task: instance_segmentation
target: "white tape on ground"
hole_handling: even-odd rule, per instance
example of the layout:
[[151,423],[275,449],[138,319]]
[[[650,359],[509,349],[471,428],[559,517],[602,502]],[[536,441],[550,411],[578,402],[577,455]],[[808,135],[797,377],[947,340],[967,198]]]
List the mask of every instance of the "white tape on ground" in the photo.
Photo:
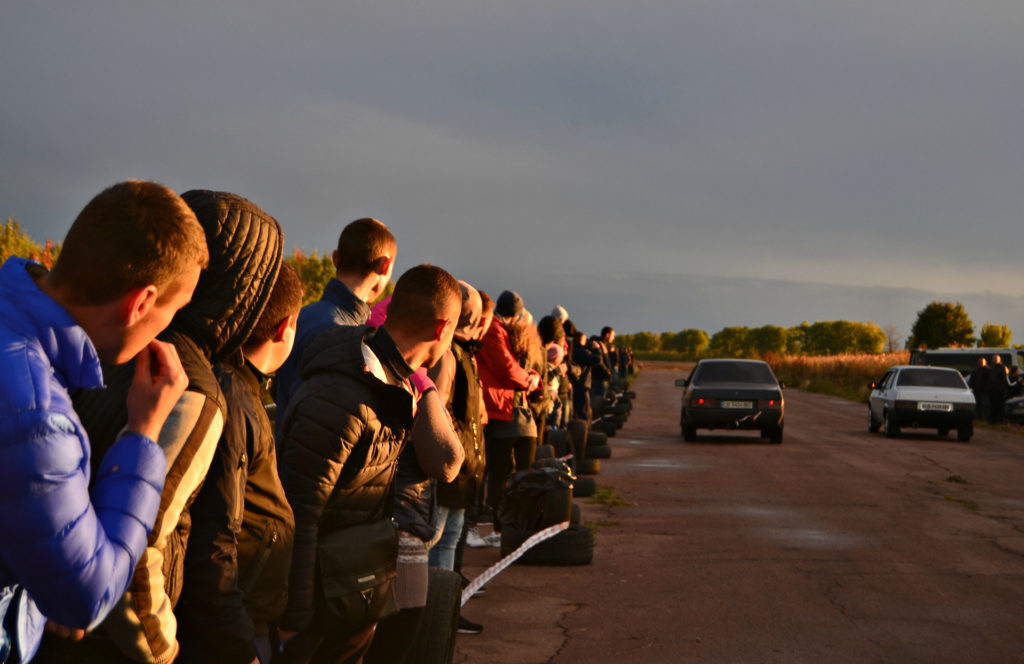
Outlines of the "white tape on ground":
[[486,570],[466,586],[462,593],[460,606],[464,606],[477,590],[495,577],[535,545],[567,529],[570,524],[566,521],[549,527],[537,532],[524,541],[519,547]]

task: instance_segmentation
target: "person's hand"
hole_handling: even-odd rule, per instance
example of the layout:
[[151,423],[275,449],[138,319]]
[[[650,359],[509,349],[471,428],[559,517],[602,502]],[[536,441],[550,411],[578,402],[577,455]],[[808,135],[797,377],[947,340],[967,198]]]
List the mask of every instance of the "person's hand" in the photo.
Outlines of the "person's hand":
[[135,374],[127,396],[128,430],[142,434],[156,441],[165,421],[187,386],[188,380],[174,346],[168,343],[155,340],[135,356]]
[[420,398],[427,393],[430,389],[436,389],[435,383],[430,378],[427,373],[427,369],[422,366],[410,376],[409,380],[416,390]]
[[541,381],[540,375],[535,371],[530,371],[529,373],[527,393],[537,390],[540,385]]
[[55,634],[58,637],[74,641],[79,641],[84,638],[87,630],[81,629],[77,629],[64,626],[49,619],[45,626],[45,631]]

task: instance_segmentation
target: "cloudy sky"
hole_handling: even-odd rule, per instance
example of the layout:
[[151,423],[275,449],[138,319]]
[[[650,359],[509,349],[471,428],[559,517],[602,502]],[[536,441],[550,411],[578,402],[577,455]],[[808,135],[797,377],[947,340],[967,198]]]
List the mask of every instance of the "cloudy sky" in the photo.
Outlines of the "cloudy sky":
[[159,180],[178,190],[212,187],[247,196],[280,220],[289,247],[330,251],[343,224],[360,216],[377,216],[393,229],[399,241],[398,271],[420,262],[436,263],[490,292],[517,289],[538,316],[561,303],[584,330],[610,323],[622,332],[772,324],[839,319],[872,321],[908,332],[917,312],[934,299],[963,302],[975,323],[1007,322],[1024,342],[1024,286],[1019,261],[1024,245],[1024,4],[1017,0],[671,0],[371,2],[229,0],[163,3],[38,0],[5,4],[0,32],[0,215],[13,216],[34,238],[61,237],[80,208],[100,188],[129,177]]

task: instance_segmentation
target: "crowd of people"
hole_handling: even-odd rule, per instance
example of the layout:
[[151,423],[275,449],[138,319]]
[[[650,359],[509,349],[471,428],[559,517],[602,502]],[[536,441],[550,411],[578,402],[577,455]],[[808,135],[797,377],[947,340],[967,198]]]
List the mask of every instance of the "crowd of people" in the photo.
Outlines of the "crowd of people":
[[[9,258],[0,269],[0,524],[0,664],[35,662],[281,664],[304,662],[402,662],[423,622],[430,566],[460,572],[464,546],[496,546],[502,490],[511,473],[529,468],[546,431],[591,416],[591,401],[624,380],[633,358],[615,345],[611,327],[589,338],[574,325],[561,305],[536,322],[517,293],[506,289],[494,297],[434,265],[417,265],[400,275],[389,298],[380,299],[392,279],[397,243],[387,225],[368,217],[345,225],[333,256],[336,273],[319,300],[304,307],[301,279],[283,259],[284,234],[279,223],[255,204],[232,193],[198,190],[177,194],[158,183],[127,180],[94,196],[73,222],[52,271],[23,258]],[[459,632],[476,633],[484,627],[460,617]],[[482,538],[475,526],[490,520],[495,533]]]
[[1020,376],[1019,367],[1015,366],[1009,368],[1003,363],[1001,355],[994,353],[990,361],[983,357],[978,359],[977,366],[967,377],[967,383],[976,398],[976,418],[991,424],[1002,423],[1005,419],[1005,404],[1008,399],[1020,396],[1024,391],[1024,377]]

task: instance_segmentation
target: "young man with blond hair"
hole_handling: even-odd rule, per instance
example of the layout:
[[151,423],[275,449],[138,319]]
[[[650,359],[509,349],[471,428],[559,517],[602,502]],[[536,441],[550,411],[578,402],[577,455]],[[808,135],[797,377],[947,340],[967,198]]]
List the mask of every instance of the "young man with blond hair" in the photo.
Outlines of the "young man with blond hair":
[[[0,532],[5,534],[0,540],[0,662],[28,662],[36,654],[45,621],[60,635],[79,639],[109,613],[129,584],[157,514],[167,461],[156,441],[171,410],[186,387],[187,379],[174,347],[154,339],[190,299],[208,258],[204,233],[192,211],[172,190],[153,182],[126,181],[102,191],[82,210],[70,229],[52,271],[22,258],[9,258],[0,269]],[[101,363],[122,364],[134,358],[136,363],[122,407],[128,421],[106,453],[92,478],[90,439],[71,401],[70,391],[103,386]]]

